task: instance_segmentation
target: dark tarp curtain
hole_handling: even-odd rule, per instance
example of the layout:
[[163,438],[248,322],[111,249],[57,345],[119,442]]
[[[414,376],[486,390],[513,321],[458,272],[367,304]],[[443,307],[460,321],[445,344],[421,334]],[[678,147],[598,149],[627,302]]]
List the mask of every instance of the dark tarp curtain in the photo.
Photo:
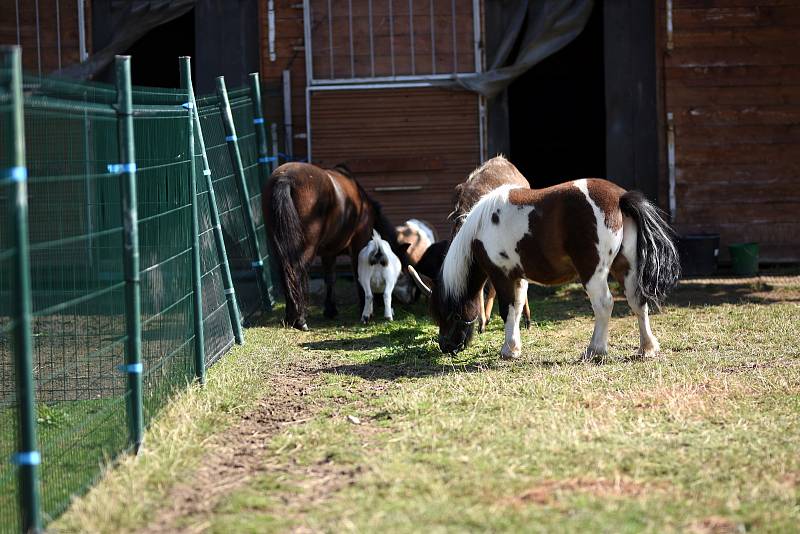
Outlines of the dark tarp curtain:
[[503,13],[500,17],[487,17],[485,27],[487,47],[487,58],[490,63],[484,73],[461,77],[454,81],[446,82],[442,85],[463,87],[490,98],[497,96],[517,78],[539,62],[563,48],[579,35],[586,25],[593,7],[593,0],[485,0],[487,4],[501,4],[484,6],[487,13]]
[[171,21],[185,14],[195,6],[196,0],[112,0],[110,5],[112,16],[106,23],[110,25],[113,37],[110,42],[100,50],[92,54],[86,62],[73,65],[60,70],[57,75],[65,78],[85,80],[93,78],[113,61],[115,55],[122,53],[154,28]]

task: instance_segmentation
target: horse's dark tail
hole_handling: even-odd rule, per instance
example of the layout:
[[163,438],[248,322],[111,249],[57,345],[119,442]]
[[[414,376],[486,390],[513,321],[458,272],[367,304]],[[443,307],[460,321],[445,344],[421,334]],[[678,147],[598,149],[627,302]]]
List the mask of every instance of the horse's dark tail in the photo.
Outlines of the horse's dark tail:
[[637,191],[628,191],[620,199],[620,208],[623,213],[633,219],[637,224],[637,288],[641,300],[655,309],[659,309],[669,291],[675,287],[680,276],[680,265],[679,256],[674,241],[675,233],[664,219],[662,211],[646,199],[644,195]]
[[[306,268],[301,259],[305,247],[303,231],[297,210],[291,195],[292,181],[290,177],[278,175],[274,179],[270,210],[270,221],[273,233],[273,245],[282,270],[285,293],[287,304],[287,318],[291,321],[304,320],[302,314],[305,307],[305,300],[304,281],[307,277]],[[300,316],[296,317],[290,316],[293,310]]]

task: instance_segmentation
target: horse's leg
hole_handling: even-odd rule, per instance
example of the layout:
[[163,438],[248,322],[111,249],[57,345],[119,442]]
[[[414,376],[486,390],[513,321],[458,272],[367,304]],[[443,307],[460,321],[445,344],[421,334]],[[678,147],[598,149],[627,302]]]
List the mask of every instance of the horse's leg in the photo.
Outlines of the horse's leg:
[[324,276],[324,280],[326,287],[326,294],[324,306],[324,317],[331,319],[337,316],[338,312],[335,301],[335,287],[336,275],[335,270],[336,256],[322,257],[322,264]]
[[526,296],[523,308],[523,323],[526,330],[530,329],[531,323],[531,314],[529,305],[529,301],[526,294]]
[[482,333],[485,331],[487,320],[485,313],[484,294],[483,287],[479,292],[479,303],[478,332]]
[[361,323],[367,324],[373,313],[373,295],[369,281],[369,280],[361,281],[363,280],[358,280],[358,284],[362,289],[365,298],[362,306]]
[[648,304],[640,302],[637,292],[638,279],[637,272],[637,233],[636,228],[626,217],[624,221],[623,240],[620,254],[612,266],[614,276],[623,288],[628,304],[637,317],[640,337],[640,342],[638,354],[644,357],[653,357],[660,349],[659,342],[653,334],[650,326]]
[[350,250],[351,264],[353,274],[356,285],[360,309],[363,309],[365,304],[365,293],[363,287],[359,282],[358,263],[358,257],[360,252],[368,243],[370,239],[368,232],[363,232],[363,235],[355,234],[351,242],[349,250]]
[[[527,294],[528,283],[524,278],[510,283],[513,296],[511,301],[508,306],[505,327],[505,342],[501,350],[501,358],[508,359],[517,358],[521,351],[521,340],[519,324],[522,311]],[[505,296],[501,294],[501,302]]]
[[387,281],[383,295],[384,309],[384,318],[390,320],[388,321],[393,321],[392,298],[392,293],[396,282],[391,282]]
[[600,359],[607,354],[608,347],[609,323],[613,307],[613,299],[608,286],[608,280],[609,268],[601,265],[584,285],[592,305],[595,317],[594,331],[589,345],[584,356],[588,359]]
[[487,326],[491,319],[491,315],[493,307],[497,292],[493,284],[489,280],[486,285],[487,293],[484,305],[484,311],[485,323]]

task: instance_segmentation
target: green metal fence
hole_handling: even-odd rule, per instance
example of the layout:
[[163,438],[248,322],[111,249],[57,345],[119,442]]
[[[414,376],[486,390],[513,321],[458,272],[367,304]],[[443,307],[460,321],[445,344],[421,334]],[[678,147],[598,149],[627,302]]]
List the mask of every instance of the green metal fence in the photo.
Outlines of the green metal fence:
[[[183,89],[130,88],[128,58],[117,58],[117,86],[25,78],[23,97],[19,92],[18,49],[0,51],[0,347],[0,533],[37,529],[65,510],[72,495],[84,491],[101,474],[101,466],[123,452],[138,450],[145,427],[174,391],[199,377],[236,342],[242,342],[240,320],[270,307],[272,298],[260,204],[259,150],[250,88],[231,92],[230,105],[237,133],[226,133],[225,95],[193,99],[187,58],[183,64]],[[23,109],[24,123],[13,120],[18,102]]]

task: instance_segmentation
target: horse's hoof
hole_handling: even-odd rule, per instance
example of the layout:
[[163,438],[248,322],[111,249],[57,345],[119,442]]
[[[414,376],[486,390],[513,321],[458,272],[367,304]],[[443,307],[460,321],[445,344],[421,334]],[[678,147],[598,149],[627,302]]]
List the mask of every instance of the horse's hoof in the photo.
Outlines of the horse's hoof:
[[514,360],[519,358],[521,352],[519,349],[515,350],[510,349],[508,346],[504,345],[500,353],[500,358],[504,360]]
[[523,319],[523,324],[525,329],[528,330],[529,330],[531,326],[531,322],[530,319]]
[[362,316],[361,320],[362,324],[367,325],[369,321],[369,317],[364,317]]
[[590,347],[582,354],[582,361],[587,362],[598,364],[604,363],[605,358],[608,352]]
[[299,321],[299,320],[294,322],[293,327],[295,329],[305,332],[309,331],[309,329],[305,321]]

